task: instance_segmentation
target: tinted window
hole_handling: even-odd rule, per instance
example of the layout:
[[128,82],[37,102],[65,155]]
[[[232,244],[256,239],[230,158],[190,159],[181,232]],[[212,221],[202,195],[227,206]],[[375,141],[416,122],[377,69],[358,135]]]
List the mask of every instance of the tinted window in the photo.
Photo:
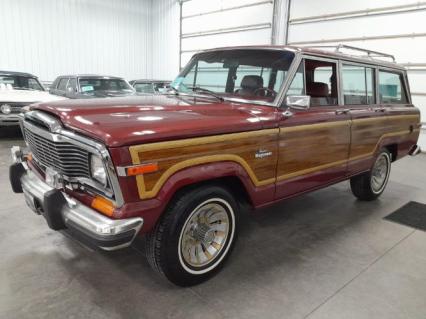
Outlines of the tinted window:
[[130,93],[134,91],[132,88],[125,80],[112,78],[113,79],[103,78],[80,78],[79,83],[81,92],[85,93],[90,94],[96,91],[107,91],[126,92]]
[[36,78],[26,77],[26,76],[4,75],[0,75],[0,87],[3,88],[12,88],[18,90],[38,90],[43,91],[44,89],[41,85]]
[[136,83],[135,85],[134,83],[134,87],[136,91],[136,92],[141,93],[155,93],[153,87],[151,83]]
[[398,104],[403,104],[408,103],[405,89],[403,85],[403,78],[401,74],[397,73],[390,72],[384,71],[379,71],[379,90],[381,103]]
[[370,68],[360,66],[348,65],[344,64],[342,68],[342,77],[343,87],[344,103],[347,105],[366,105],[375,103],[374,92],[374,70]]
[[337,105],[338,103],[337,81],[336,70],[336,63],[316,60],[306,59],[305,62],[305,70],[306,92],[307,95],[311,96],[311,106],[320,106]]
[[61,91],[65,91],[68,80],[68,78],[61,78],[59,82],[58,87],[57,89]]

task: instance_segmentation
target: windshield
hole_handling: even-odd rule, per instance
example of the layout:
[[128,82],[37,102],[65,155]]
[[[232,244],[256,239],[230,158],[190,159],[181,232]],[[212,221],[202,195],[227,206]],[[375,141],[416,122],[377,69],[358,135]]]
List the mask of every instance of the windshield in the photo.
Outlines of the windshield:
[[132,87],[123,79],[116,79],[94,78],[80,78],[79,81],[80,91],[83,93],[93,93],[99,91],[103,91],[129,93],[134,91]]
[[290,66],[294,57],[294,53],[288,51],[251,49],[236,49],[228,50],[207,52],[195,55],[193,58],[171,85],[178,92],[183,92],[187,93],[196,92],[199,94],[209,93],[213,93],[217,96],[227,99],[233,98],[264,102],[273,102],[281,87],[287,75]]
[[9,75],[0,75],[0,89],[13,89],[11,88],[18,90],[33,90],[44,91],[44,89],[37,79],[32,77],[21,76]]

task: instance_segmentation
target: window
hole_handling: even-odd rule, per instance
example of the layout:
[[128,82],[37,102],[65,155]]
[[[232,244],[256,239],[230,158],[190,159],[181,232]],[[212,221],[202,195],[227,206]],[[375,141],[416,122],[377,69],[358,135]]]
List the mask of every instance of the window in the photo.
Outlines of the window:
[[287,92],[287,95],[305,95],[304,75],[304,63],[302,62],[299,67]]
[[74,78],[70,78],[67,86],[67,89],[71,88],[73,92],[74,91],[76,90],[76,79]]
[[61,78],[59,82],[58,87],[57,89],[61,91],[65,91],[67,85],[68,79],[69,78]]
[[379,91],[381,103],[396,104],[403,104],[408,103],[408,101],[403,83],[403,79],[402,74],[380,70],[379,73]]
[[148,93],[150,94],[155,93],[153,87],[151,83],[136,83],[135,85],[134,83],[134,87],[136,91],[136,92],[141,93]]
[[374,70],[371,68],[359,66],[351,65],[344,64],[342,68],[342,75],[343,89],[344,101],[345,105],[369,105],[375,103],[374,84]]
[[304,60],[305,66],[305,74],[306,94],[311,97],[311,106],[321,106],[338,105],[338,98],[336,68],[336,63],[325,61],[306,59]]
[[[235,98],[249,100],[256,100],[262,102],[272,102],[275,98],[281,87],[284,81],[294,57],[294,53],[285,51],[244,49],[233,50],[219,50],[197,54],[184,69],[171,85],[177,90],[188,94],[192,94],[192,88],[199,87],[205,90],[209,90],[225,98]],[[197,93],[202,94],[201,89]]]

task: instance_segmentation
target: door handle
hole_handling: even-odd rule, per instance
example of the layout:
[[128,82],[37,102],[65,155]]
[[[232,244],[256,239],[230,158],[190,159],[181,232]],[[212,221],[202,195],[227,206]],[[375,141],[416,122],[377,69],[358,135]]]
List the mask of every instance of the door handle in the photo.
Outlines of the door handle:
[[336,116],[337,115],[346,114],[350,112],[350,109],[339,109],[335,111]]
[[378,112],[385,112],[386,110],[387,109],[383,107],[381,108],[377,108],[373,111]]

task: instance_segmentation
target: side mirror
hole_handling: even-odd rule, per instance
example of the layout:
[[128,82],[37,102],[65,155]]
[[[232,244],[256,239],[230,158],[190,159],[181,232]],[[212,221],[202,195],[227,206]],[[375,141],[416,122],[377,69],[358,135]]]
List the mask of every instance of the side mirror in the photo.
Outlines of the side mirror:
[[298,110],[308,110],[310,107],[310,101],[311,97],[310,96],[300,95],[302,96],[290,95],[286,97],[286,105],[290,108]]
[[73,93],[74,92],[74,88],[70,87],[68,87],[67,90],[68,93]]

